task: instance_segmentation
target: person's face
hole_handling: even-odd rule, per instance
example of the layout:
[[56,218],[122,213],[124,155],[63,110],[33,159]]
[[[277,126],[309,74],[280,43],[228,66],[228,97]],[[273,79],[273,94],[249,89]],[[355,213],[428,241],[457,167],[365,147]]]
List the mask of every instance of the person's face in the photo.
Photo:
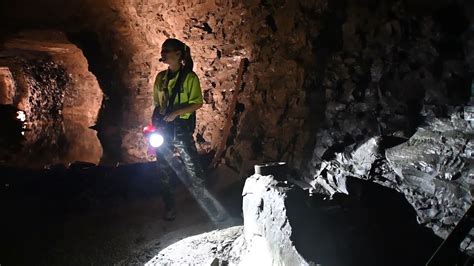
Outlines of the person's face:
[[161,56],[163,60],[162,62],[167,64],[170,65],[175,65],[179,64],[181,53],[181,52],[175,49],[171,49],[173,48],[163,46],[161,50]]

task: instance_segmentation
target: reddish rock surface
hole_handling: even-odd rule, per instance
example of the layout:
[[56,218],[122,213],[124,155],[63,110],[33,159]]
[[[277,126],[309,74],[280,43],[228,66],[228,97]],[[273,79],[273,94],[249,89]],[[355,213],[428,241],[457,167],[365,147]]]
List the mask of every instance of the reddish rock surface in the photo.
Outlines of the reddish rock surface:
[[[414,86],[436,92],[441,84],[432,73],[440,64],[451,77],[449,82],[465,82],[469,75],[467,70],[459,67],[460,60],[436,51],[443,49],[443,33],[436,35],[442,29],[462,17],[448,8],[451,1],[447,1],[434,5],[422,1],[402,2],[381,1],[368,4],[357,1],[248,1],[232,2],[212,0],[202,1],[114,0],[80,0],[71,4],[56,0],[48,0],[40,4],[30,0],[22,0],[5,4],[4,20],[13,25],[22,25],[37,21],[46,28],[56,24],[66,32],[92,31],[97,34],[102,51],[107,59],[104,63],[116,74],[112,88],[120,100],[120,107],[111,111],[120,114],[113,131],[120,136],[123,161],[130,162],[147,160],[146,146],[141,133],[142,127],[148,123],[152,110],[152,84],[156,74],[166,67],[158,61],[161,43],[168,37],[180,38],[191,47],[195,65],[195,71],[200,77],[205,104],[198,112],[198,126],[195,135],[200,152],[212,154],[222,141],[226,141],[225,163],[237,170],[251,166],[256,161],[288,160],[297,169],[306,164],[303,159],[309,157],[315,144],[319,158],[329,147],[344,141],[345,135],[369,137],[378,131],[377,120],[358,119],[356,114],[362,112],[373,118],[369,111],[377,104],[360,104],[361,97],[377,97],[377,86],[381,86],[381,94],[396,92],[395,97],[419,98],[423,96],[418,89],[409,89]],[[239,63],[242,58],[248,58],[250,63],[244,75],[244,83],[239,94],[236,113],[227,113],[235,88]],[[222,140],[222,130],[226,119],[232,119],[233,127],[229,139]],[[465,45],[472,45],[472,37],[457,34]],[[461,45],[457,51],[465,50],[466,59],[472,57],[467,46]],[[398,125],[415,124],[410,118],[403,117]],[[360,120],[362,125],[359,130],[352,122]],[[334,124],[335,119],[352,120],[338,124]],[[413,80],[423,77],[427,77],[419,85]],[[334,112],[342,111],[343,118],[336,116]],[[463,11],[469,10],[469,4],[463,4]],[[450,32],[445,40],[454,38]],[[396,104],[387,103],[394,110]],[[336,135],[327,133],[328,129]]]
[[[15,73],[18,77],[18,95],[15,103],[21,109],[34,116],[38,111],[33,114],[30,110],[34,104],[31,97],[35,98],[36,103],[42,105],[37,108],[49,112],[45,106],[45,99],[50,99],[50,105],[55,105],[56,112],[70,119],[80,120],[92,127],[96,122],[102,101],[102,92],[94,75],[89,72],[87,61],[80,49],[69,42],[63,33],[55,31],[29,31],[22,32],[7,40],[4,44],[7,51],[20,51],[18,55],[8,58],[6,64],[12,64],[15,68]],[[29,58],[29,62],[19,63],[19,58]],[[43,117],[39,120],[50,120],[50,117]],[[38,65],[33,65],[31,61],[37,61]]]
[[26,131],[22,133],[25,139],[22,143],[21,147],[11,152],[8,157],[0,156],[0,162],[21,166],[38,167],[53,163],[63,163],[67,164],[76,161],[86,161],[98,164],[102,156],[102,148],[95,131],[88,128],[96,124],[102,102],[103,94],[95,77],[88,69],[88,63],[81,50],[69,41],[61,31],[23,31],[17,34],[11,35],[5,40],[0,63],[2,71],[0,93],[2,100],[1,104],[10,104],[26,113]]
[[[121,78],[121,95],[123,99],[122,116],[122,145],[125,161],[138,161],[146,159],[146,147],[141,135],[141,128],[148,123],[152,110],[152,83],[157,73],[166,67],[158,61],[161,43],[168,37],[174,37],[182,40],[190,46],[195,63],[195,70],[200,78],[205,102],[204,107],[198,111],[198,125],[196,136],[199,150],[203,153],[212,153],[222,141],[222,130],[226,119],[233,119],[234,125],[226,155],[226,162],[236,169],[252,160],[290,160],[298,165],[301,159],[303,149],[308,142],[309,136],[304,118],[307,113],[305,77],[311,72],[312,58],[311,38],[317,34],[319,27],[319,16],[326,7],[325,0],[312,3],[250,1],[237,3],[217,1],[93,1],[85,0],[74,3],[75,9],[83,11],[78,17],[66,10],[63,14],[57,11],[65,5],[59,1],[49,0],[44,6],[49,7],[51,14],[66,27],[88,29],[99,33],[102,48],[108,52],[115,69]],[[231,96],[235,91],[238,67],[241,58],[249,58],[250,64],[244,76],[244,84],[239,96],[237,113],[227,114]],[[39,20],[40,14],[22,10],[22,17]],[[19,11],[20,5],[10,5],[6,17]],[[27,0],[22,0],[32,8],[44,9],[43,5],[38,5]],[[306,11],[312,16],[304,16]]]
[[[305,77],[311,70],[312,47],[310,39],[319,29],[317,16],[325,9],[325,1],[301,5],[295,2],[262,3],[255,1],[232,3],[217,1],[162,2],[158,1],[102,1],[92,3],[85,18],[100,34],[103,44],[111,47],[126,88],[122,136],[122,144],[129,160],[138,160],[144,157],[145,147],[141,141],[140,128],[148,122],[152,109],[151,88],[155,75],[166,66],[158,62],[161,43],[168,37],[174,37],[182,40],[190,46],[195,63],[195,70],[200,78],[205,102],[204,107],[198,111],[198,126],[196,133],[199,149],[203,152],[213,152],[222,140],[222,129],[227,118],[233,119],[234,127],[225,161],[236,169],[252,160],[272,160],[287,159],[298,165],[309,137],[304,118],[307,114]],[[231,96],[235,91],[239,63],[242,58],[249,58],[250,64],[244,76],[244,84],[239,96],[237,113],[227,114]],[[305,17],[303,12],[311,12],[315,18]]]
[[15,87],[14,81],[10,70],[8,67],[0,67],[0,104],[12,104],[13,102],[14,93]]

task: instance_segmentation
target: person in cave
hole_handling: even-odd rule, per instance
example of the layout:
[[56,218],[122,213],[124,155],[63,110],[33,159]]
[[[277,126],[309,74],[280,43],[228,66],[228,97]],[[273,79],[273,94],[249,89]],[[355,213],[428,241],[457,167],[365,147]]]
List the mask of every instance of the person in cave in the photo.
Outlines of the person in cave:
[[170,137],[171,143],[165,143],[166,148],[159,147],[156,152],[157,160],[157,166],[159,173],[161,190],[165,207],[164,219],[169,221],[174,220],[176,216],[175,197],[174,192],[175,186],[171,179],[177,177],[170,164],[169,158],[172,157],[169,153],[174,153],[178,154],[192,183],[193,187],[198,188],[203,188],[203,171],[198,159],[198,155],[193,137],[196,121],[196,110],[202,107],[203,103],[203,99],[201,91],[199,78],[193,70],[193,62],[190,49],[188,46],[179,40],[169,38],[162,44],[161,57],[160,61],[168,65],[168,69],[158,73],[155,80],[153,91],[153,98],[155,107],[152,119],[154,125],[158,123],[166,123]]

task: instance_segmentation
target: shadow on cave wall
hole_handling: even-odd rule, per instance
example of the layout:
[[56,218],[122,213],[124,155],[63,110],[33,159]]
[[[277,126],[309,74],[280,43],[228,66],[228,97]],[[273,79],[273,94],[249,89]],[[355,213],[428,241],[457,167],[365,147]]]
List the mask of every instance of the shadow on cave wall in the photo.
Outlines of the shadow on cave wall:
[[123,94],[121,94],[123,86],[120,82],[121,79],[113,67],[114,62],[113,55],[108,54],[100,42],[98,34],[92,31],[77,31],[67,33],[69,40],[80,48],[83,52],[89,63],[89,71],[93,73],[96,77],[104,94],[104,100],[101,107],[96,125],[93,128],[98,131],[98,136],[103,147],[104,153],[100,163],[109,164],[121,161],[121,142],[120,133],[122,117],[122,104]]

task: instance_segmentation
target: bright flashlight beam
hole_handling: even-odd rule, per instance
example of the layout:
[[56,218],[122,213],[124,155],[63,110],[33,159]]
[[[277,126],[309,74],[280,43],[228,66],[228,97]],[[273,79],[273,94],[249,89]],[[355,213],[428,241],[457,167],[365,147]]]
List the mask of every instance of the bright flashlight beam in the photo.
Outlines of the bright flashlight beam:
[[167,147],[162,147],[164,157],[170,166],[175,172],[178,177],[191,193],[202,208],[207,214],[212,221],[216,224],[224,222],[229,217],[227,212],[223,206],[218,202],[204,186],[203,182],[198,180],[193,180],[187,172],[183,168],[181,164],[177,160],[173,158],[171,150]]
[[164,143],[164,139],[163,136],[157,133],[152,133],[149,138],[150,145],[155,148],[159,147]]

